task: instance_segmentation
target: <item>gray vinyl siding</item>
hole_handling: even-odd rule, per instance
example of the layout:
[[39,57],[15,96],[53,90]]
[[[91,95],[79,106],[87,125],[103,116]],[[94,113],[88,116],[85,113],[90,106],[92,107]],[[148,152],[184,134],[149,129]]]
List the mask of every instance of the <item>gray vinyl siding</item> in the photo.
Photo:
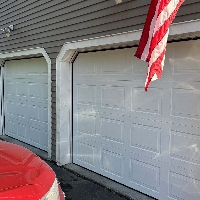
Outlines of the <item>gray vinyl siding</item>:
[[[52,157],[55,161],[56,139],[55,132],[56,134],[56,58],[62,46],[65,42],[76,41],[82,39],[86,39],[111,34],[135,30],[142,29],[145,21],[150,1],[151,0],[123,0],[123,3],[116,5],[114,0],[22,0],[18,1],[14,0],[7,0],[3,1],[0,1],[0,29],[12,24],[16,27],[8,39],[1,31],[0,34],[0,53],[9,52],[17,50],[26,49],[37,47],[44,47],[52,62],[52,134]],[[192,20],[200,19],[200,0],[185,0],[184,4],[181,7],[174,21],[174,23]]]

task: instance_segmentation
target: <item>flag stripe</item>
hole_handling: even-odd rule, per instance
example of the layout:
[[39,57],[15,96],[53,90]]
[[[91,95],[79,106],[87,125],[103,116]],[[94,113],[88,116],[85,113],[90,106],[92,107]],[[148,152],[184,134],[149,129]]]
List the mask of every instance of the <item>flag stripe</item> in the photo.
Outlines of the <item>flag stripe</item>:
[[152,0],[150,6],[147,17],[146,22],[142,34],[137,51],[136,52],[135,56],[142,60],[148,61],[148,66],[147,77],[145,85],[145,90],[147,91],[150,81],[156,80],[162,76],[162,71],[164,64],[166,48],[169,31],[169,27],[173,20],[179,8],[184,1],[185,0]]
[[145,46],[140,59],[146,61],[147,61],[147,60],[149,53],[149,49],[151,44],[152,36],[153,38],[154,28],[154,24],[156,23],[156,19],[158,11],[159,5],[159,1],[156,7],[155,13],[151,22],[149,31],[149,35],[148,40]]
[[172,14],[175,9],[177,5],[179,0],[168,0],[168,2],[164,4],[163,2],[163,6],[161,3],[160,5],[158,13],[158,15],[155,26],[154,33],[155,35],[155,31],[156,33],[163,24],[164,26],[165,21],[167,21]]
[[164,49],[164,50],[160,55],[157,60],[153,63],[149,71],[149,73],[146,80],[145,86],[145,90],[146,92],[148,88],[151,81],[154,81],[151,79],[155,78],[153,79],[155,80],[161,77],[162,73],[162,70],[160,66],[162,62],[163,62],[165,57],[165,53],[166,49]]
[[[153,81],[161,77],[162,76],[162,72],[164,63],[165,56],[164,56],[166,49],[167,40],[169,31],[169,28],[167,32],[165,35],[155,48],[152,53],[151,59],[150,59],[148,67],[147,77],[145,85],[145,91],[147,91],[147,89],[150,83],[150,81]],[[159,53],[162,52],[161,54]],[[154,71],[154,75],[153,73]]]
[[[160,26],[158,30],[156,29],[152,41],[151,39],[151,44],[149,48],[149,53],[147,59],[146,58],[147,62],[150,60],[151,54],[153,50],[158,43],[167,32],[169,27],[171,23],[175,17],[177,11],[181,4],[179,3],[184,1],[182,0],[175,0],[178,1],[180,2],[176,4],[176,7],[170,6],[173,4],[168,4],[168,5],[160,14],[156,23],[155,28],[157,28],[159,27],[156,27],[159,22],[158,20],[160,20],[163,25],[161,27]],[[171,0],[172,3],[174,0]]]
[[145,23],[141,38],[139,44],[137,51],[135,54],[136,57],[140,59],[141,59],[141,56],[147,43],[149,36],[150,27],[152,22],[153,17],[154,18],[156,19],[155,13],[156,11],[157,5],[159,2],[159,0],[153,0],[150,5],[146,20],[146,23]]

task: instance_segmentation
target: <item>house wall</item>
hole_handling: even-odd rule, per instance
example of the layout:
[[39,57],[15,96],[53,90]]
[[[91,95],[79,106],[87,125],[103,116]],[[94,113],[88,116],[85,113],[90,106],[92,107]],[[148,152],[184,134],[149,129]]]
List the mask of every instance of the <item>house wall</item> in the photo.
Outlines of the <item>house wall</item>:
[[[2,31],[0,33],[0,53],[8,52],[38,47],[43,47],[51,59],[52,67],[51,71],[52,75],[52,153],[52,157],[55,161],[56,139],[55,135],[56,131],[56,58],[62,46],[65,42],[69,42],[101,36],[117,33],[135,30],[142,29],[145,21],[150,1],[151,0],[123,0],[123,3],[116,5],[114,0],[50,0],[37,1],[29,0],[23,0],[19,1],[11,0],[0,2],[0,28],[3,28],[11,24],[15,26],[15,30],[11,34],[11,35],[8,39]],[[181,7],[173,23],[200,19],[200,0],[186,0]]]

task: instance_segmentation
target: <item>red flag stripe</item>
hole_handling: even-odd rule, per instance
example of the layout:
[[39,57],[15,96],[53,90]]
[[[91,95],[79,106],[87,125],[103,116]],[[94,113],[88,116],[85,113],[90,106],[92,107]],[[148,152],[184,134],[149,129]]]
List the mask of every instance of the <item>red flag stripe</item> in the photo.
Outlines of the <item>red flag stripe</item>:
[[157,78],[161,77],[164,63],[167,40],[169,31],[169,27],[173,20],[179,8],[184,1],[185,0],[152,0],[150,6],[147,17],[146,22],[142,34],[138,48],[136,52],[135,56],[142,60],[144,60],[149,63],[148,68],[147,77],[145,85],[145,91],[148,88],[150,81],[156,80]]
[[150,83],[150,81],[153,81],[161,77],[162,76],[162,72],[164,63],[166,47],[168,35],[169,31],[167,31],[167,32],[162,39],[154,49],[152,53],[151,57],[149,61],[147,77],[145,85],[145,90],[146,92]]
[[151,24],[153,24],[152,22],[156,20],[156,9],[158,6],[159,0],[153,0],[150,5],[146,20],[146,23],[145,23],[141,38],[139,44],[138,48],[135,54],[136,57],[138,58],[146,61],[146,60],[141,58],[143,52],[146,45],[148,41],[150,36],[150,32]]
[[145,85],[145,91],[147,91],[149,86],[150,82],[154,80],[151,79],[157,80],[156,79],[161,77],[162,75],[162,69],[161,65],[164,65],[161,63],[163,63],[165,58],[165,54],[166,48],[164,50],[157,59],[151,66],[152,67],[147,68],[151,71],[148,72],[148,74]]
[[[184,0],[175,0],[177,3],[174,8],[174,0],[171,0],[171,1],[160,14],[157,19],[154,31],[153,39],[151,40],[151,44],[149,48],[149,53],[147,58],[146,59],[147,63],[148,62],[151,56],[151,54],[153,50],[158,43],[167,32],[170,25],[175,17],[176,14],[181,4]],[[163,26],[159,26],[160,23]]]

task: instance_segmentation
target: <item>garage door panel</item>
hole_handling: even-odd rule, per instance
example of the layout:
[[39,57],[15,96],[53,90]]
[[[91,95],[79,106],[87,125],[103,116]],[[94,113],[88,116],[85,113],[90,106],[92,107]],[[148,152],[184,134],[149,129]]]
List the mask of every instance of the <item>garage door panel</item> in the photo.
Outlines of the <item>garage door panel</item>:
[[170,169],[168,175],[169,184],[169,188],[168,193],[169,197],[177,199],[182,199],[186,200],[191,199],[195,199],[195,200],[199,199],[200,180],[200,176],[199,172],[190,170],[189,169],[188,167],[184,168],[181,168],[176,165],[177,166],[170,166]]
[[[130,165],[131,171],[131,182],[142,185],[143,186],[148,188],[157,192],[159,192],[160,168],[157,166],[146,163],[143,162],[135,159],[131,159],[130,164],[131,162],[131,167]],[[153,182],[151,181],[154,180]]]
[[26,140],[27,132],[27,126],[24,124],[19,122],[18,125],[17,130],[18,128],[18,131],[19,135],[18,133],[19,138],[23,138],[21,139]]
[[[199,200],[199,196],[200,182],[199,180],[193,179],[189,177],[183,176],[183,175],[170,172],[169,181],[169,197],[174,198],[180,200],[184,199],[185,200],[191,199],[194,200]],[[183,192],[184,190],[184,194]]]
[[112,86],[104,85],[102,86],[101,87],[101,92],[102,96],[101,99],[101,103],[102,107],[114,108],[119,109],[125,109],[125,88],[122,86],[118,86],[114,85]]
[[181,165],[181,161],[183,163],[188,162],[188,164],[191,164],[196,165],[200,164],[199,150],[200,146],[200,136],[196,136],[188,133],[186,133],[175,131],[171,131],[171,137],[170,150],[170,154],[171,158],[176,158],[178,159],[180,164],[178,165]]
[[91,85],[83,84],[85,85],[81,84],[83,85],[77,85],[77,100],[78,102],[76,103],[80,104],[91,105],[96,105],[96,85]]
[[[73,162],[105,176],[158,199],[199,199],[200,195],[199,191],[200,171],[199,155],[200,143],[200,122],[199,113],[200,85],[199,81],[200,77],[200,61],[197,49],[193,42],[187,42],[170,44],[167,51],[164,71],[162,79],[152,82],[148,92],[144,92],[144,86],[146,75],[147,64],[133,57],[135,48],[129,49],[116,50],[79,54],[74,64],[73,85]],[[79,85],[95,86],[95,89],[80,92],[78,90]],[[85,145],[86,150],[81,151],[76,145],[81,143]],[[88,160],[87,162],[80,158],[85,156]]]
[[22,102],[18,102],[20,103],[15,104],[17,112],[18,113],[16,113],[19,118],[24,118],[29,117],[27,115],[26,108],[26,104]]
[[174,117],[172,117],[172,123],[171,130],[177,131],[179,132],[188,133],[192,135],[200,136],[200,128],[199,123],[200,125],[200,120],[196,119],[191,120],[190,118]]
[[81,165],[94,171],[94,170],[96,166],[96,160],[97,158],[96,153],[97,155],[96,145],[90,142],[79,139],[80,140],[77,140],[75,145],[74,146],[74,157],[77,161],[77,163]]
[[15,136],[16,134],[16,128],[13,127],[17,127],[17,124],[16,124],[14,119],[10,117],[5,123],[5,126],[9,127],[7,129],[8,134],[12,136]]
[[161,153],[160,150],[161,130],[158,128],[153,127],[149,127],[142,125],[132,124],[131,127],[131,147],[137,147],[147,151],[151,151],[155,153],[159,154]]
[[[47,106],[48,106],[47,89],[48,82],[47,75],[48,70],[46,61],[42,58],[34,58],[30,59],[14,60],[6,62],[5,69],[5,80],[4,84],[5,86],[4,90],[5,96],[4,95],[5,107],[5,134],[13,137],[27,143],[44,150],[48,150],[46,143],[48,142],[47,132],[41,129],[42,126],[48,126],[47,120],[48,116]],[[45,142],[41,141],[45,138]]]
[[96,116],[94,115],[90,115],[78,113],[77,120],[77,130],[79,133],[88,134],[93,136],[96,135]]
[[38,127],[34,125],[33,127],[33,123],[32,125],[29,125],[28,130],[28,132],[30,140],[31,141],[34,143],[39,145],[40,143],[40,131],[39,127]]
[[[128,186],[135,188],[139,188],[143,192],[147,190],[153,195],[151,196],[157,197],[159,189],[160,167],[160,163],[152,159],[147,157],[145,163],[142,155],[137,154],[137,152],[127,152],[127,150],[118,148],[118,146],[112,146],[108,143],[100,144],[94,141],[87,140],[83,138],[79,138],[75,143],[74,148],[74,160],[76,160],[76,164],[78,164],[91,170],[108,177]],[[151,182],[152,178],[157,181]],[[127,170],[126,166],[129,166],[128,170]]]
[[[122,143],[123,145],[124,141],[124,131],[125,125],[124,121],[116,120],[102,117],[101,119],[100,126],[100,135],[102,139],[105,139],[113,142]],[[111,130],[113,131],[110,131]]]
[[[189,89],[173,89],[172,92],[172,99],[173,103],[172,108],[172,116],[177,116],[191,118],[200,118],[200,100],[199,102],[200,96],[200,90],[196,90],[192,89],[188,90]],[[185,103],[180,103],[181,98],[184,102]],[[186,104],[187,106],[184,105]]]
[[[91,140],[97,140],[97,137],[99,138],[98,140],[103,140],[103,141],[107,140],[112,142],[113,143],[117,143],[118,146],[120,142],[122,145],[124,142],[124,131],[125,125],[122,117],[114,115],[111,115],[107,113],[102,114],[98,112],[94,112],[94,110],[85,110],[79,111],[79,112],[76,116],[76,123],[74,123],[74,128],[79,136],[79,137],[83,137],[88,139]],[[109,131],[108,127],[112,128],[112,131]]]
[[32,99],[39,99],[43,96],[42,91],[42,87],[40,87],[41,85],[40,83],[30,82],[29,80],[28,85],[28,96]]
[[162,94],[163,92],[161,88],[150,88],[152,89],[148,91],[148,95],[144,93],[144,88],[132,88],[132,93],[131,110],[134,111],[139,111],[143,112],[159,114],[161,115],[162,113]]

